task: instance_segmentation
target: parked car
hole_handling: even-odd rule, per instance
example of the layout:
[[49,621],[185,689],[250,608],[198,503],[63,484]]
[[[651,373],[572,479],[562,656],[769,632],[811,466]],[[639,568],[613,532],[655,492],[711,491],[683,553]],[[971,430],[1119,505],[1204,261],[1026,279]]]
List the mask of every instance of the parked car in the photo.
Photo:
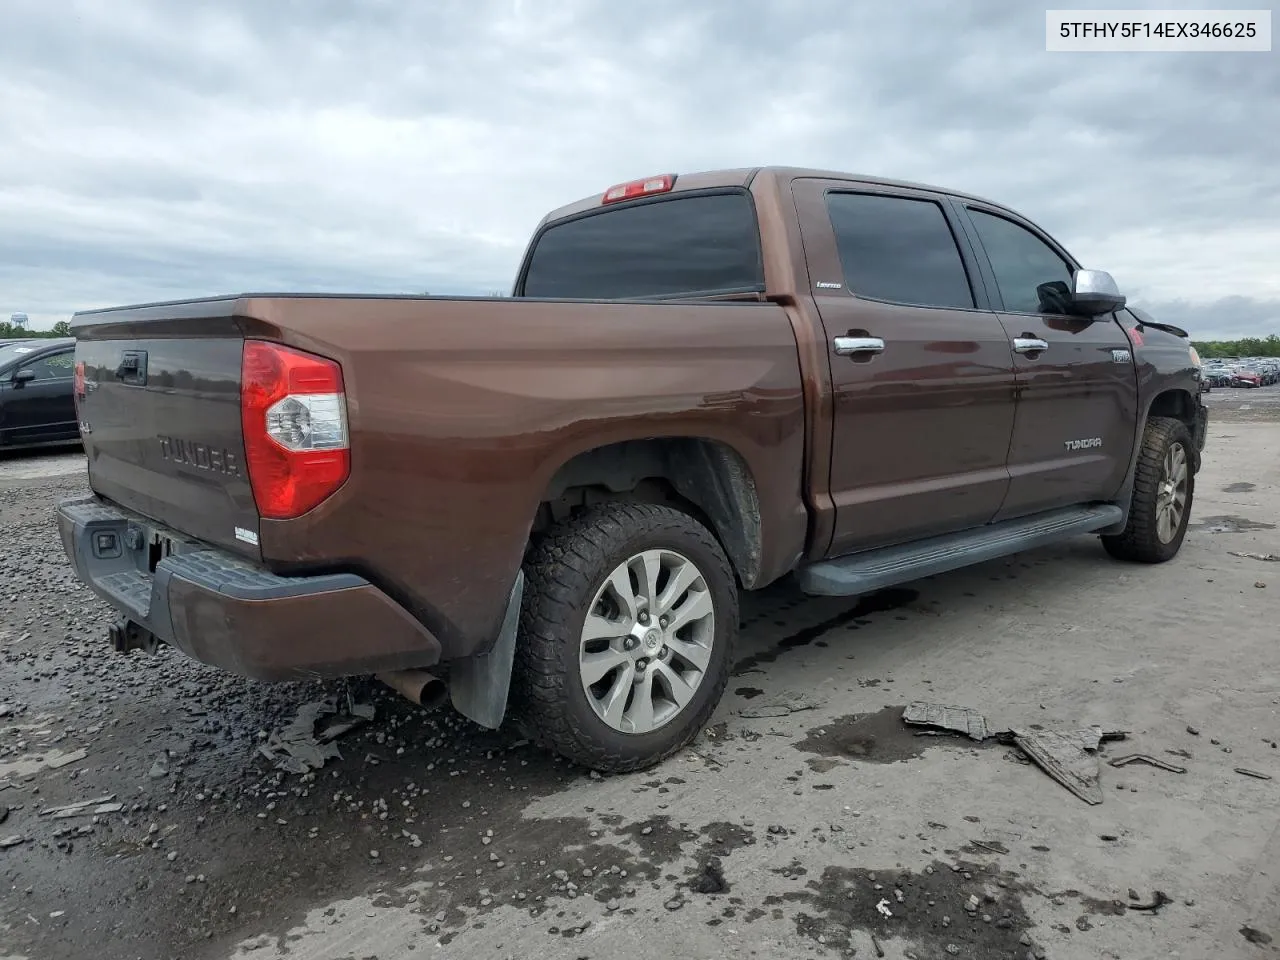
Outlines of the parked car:
[[1261,375],[1256,371],[1245,368],[1240,368],[1233,372],[1232,379],[1232,385],[1237,387],[1254,388],[1261,387],[1263,384]]
[[1211,387],[1227,387],[1232,385],[1233,375],[1229,371],[1221,369],[1210,369],[1206,368],[1202,373],[1204,381]]
[[79,437],[73,390],[75,340],[71,338],[14,340],[0,345],[0,450],[76,442]]
[[79,313],[74,319],[81,419],[94,495],[59,506],[60,537],[77,574],[121,613],[110,637],[119,651],[171,644],[203,662],[265,680],[375,673],[419,703],[444,698],[446,684],[424,669],[447,664],[447,694],[461,713],[490,728],[508,716],[543,744],[588,767],[614,771],[641,769],[674,752],[704,726],[730,678],[740,595],[792,574],[808,594],[852,596],[1082,534],[1098,534],[1113,557],[1156,564],[1175,557],[1186,531],[1206,428],[1195,356],[1183,332],[1128,310],[1110,274],[1082,268],[1059,243],[1027,219],[996,203],[939,188],[815,171],[767,168],[635,180],[551,213],[535,230],[510,298],[248,295]]

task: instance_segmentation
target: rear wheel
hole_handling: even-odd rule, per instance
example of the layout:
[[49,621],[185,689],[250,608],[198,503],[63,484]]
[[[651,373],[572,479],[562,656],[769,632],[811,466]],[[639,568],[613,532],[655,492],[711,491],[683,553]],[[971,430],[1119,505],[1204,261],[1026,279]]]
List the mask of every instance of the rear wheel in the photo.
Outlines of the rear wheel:
[[1190,431],[1184,423],[1174,418],[1153,417],[1147,422],[1138,459],[1127,526],[1123,533],[1101,537],[1104,547],[1112,556],[1123,560],[1150,563],[1166,562],[1177,554],[1185,535],[1194,498],[1193,443]]
[[515,702],[526,730],[546,746],[584,766],[607,772],[632,771],[653,765],[688,743],[713,712],[727,683],[738,620],[737,593],[733,572],[718,542],[705,527],[680,510],[660,505],[621,502],[599,505],[550,531],[526,562],[526,585],[514,683]]

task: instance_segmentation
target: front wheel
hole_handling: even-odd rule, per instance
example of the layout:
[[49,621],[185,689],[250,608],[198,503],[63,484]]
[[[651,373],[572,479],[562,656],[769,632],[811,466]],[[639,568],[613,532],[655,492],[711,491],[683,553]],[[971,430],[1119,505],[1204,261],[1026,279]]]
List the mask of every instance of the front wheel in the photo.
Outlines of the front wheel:
[[738,624],[738,600],[734,573],[718,542],[702,524],[677,509],[655,504],[614,502],[594,507],[547,533],[525,564],[526,580],[513,693],[516,707],[529,734],[570,760],[602,772],[627,772],[650,767],[687,744],[711,716],[727,683]]
[[1190,430],[1183,422],[1173,418],[1153,417],[1147,422],[1136,467],[1132,497],[1126,528],[1122,534],[1102,536],[1103,547],[1113,556],[1123,560],[1159,564],[1171,559],[1178,553],[1186,532],[1194,497],[1193,442]]

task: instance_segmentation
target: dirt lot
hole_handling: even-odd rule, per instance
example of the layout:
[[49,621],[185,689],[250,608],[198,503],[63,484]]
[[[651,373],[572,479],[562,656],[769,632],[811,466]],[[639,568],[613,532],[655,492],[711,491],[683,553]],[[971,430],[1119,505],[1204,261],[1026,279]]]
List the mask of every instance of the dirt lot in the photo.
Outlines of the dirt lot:
[[[56,500],[85,486],[76,456],[0,459],[0,817],[0,842],[21,841],[0,851],[0,958],[142,958],[502,958],[760,957],[1017,958],[1270,957],[1280,948],[1280,659],[1276,644],[1280,564],[1244,555],[1280,554],[1280,408],[1270,390],[1211,394],[1215,420],[1188,539],[1178,561],[1155,568],[1117,565],[1089,538],[860,599],[811,601],[782,586],[748,600],[736,675],[714,723],[691,749],[646,774],[595,779],[502,734],[488,735],[444,712],[427,714],[369,684],[264,686],[221,675],[175,655],[114,657],[102,639],[108,612],[72,579],[60,556],[50,512]],[[1090,807],[1001,744],[914,735],[900,723],[899,708],[918,699],[977,707],[995,730],[1100,726],[1129,736],[1102,749],[1103,803]],[[374,720],[336,740],[343,755],[313,774],[280,773],[257,748],[304,703],[334,693],[377,706]],[[1187,772],[1105,762],[1130,753],[1150,754]],[[97,802],[63,817],[43,812],[90,799]]]

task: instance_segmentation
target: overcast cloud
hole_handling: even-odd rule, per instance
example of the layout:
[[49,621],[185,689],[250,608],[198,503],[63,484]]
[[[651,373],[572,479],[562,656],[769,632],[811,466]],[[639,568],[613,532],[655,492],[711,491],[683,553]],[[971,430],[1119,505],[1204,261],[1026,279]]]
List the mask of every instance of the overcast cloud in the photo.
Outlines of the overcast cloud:
[[478,293],[507,290],[528,234],[544,211],[630,178],[661,172],[776,163],[824,167],[938,183],[1005,201],[1044,226],[1086,263],[1111,271],[1134,302],[1204,338],[1280,332],[1280,69],[1276,54],[1048,54],[1044,48],[1044,6],[1026,3],[854,3],[849,0],[429,0],[220,0],[216,3],[167,0],[5,0],[0,37],[0,317],[24,310],[43,328],[81,308],[255,289]]

